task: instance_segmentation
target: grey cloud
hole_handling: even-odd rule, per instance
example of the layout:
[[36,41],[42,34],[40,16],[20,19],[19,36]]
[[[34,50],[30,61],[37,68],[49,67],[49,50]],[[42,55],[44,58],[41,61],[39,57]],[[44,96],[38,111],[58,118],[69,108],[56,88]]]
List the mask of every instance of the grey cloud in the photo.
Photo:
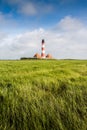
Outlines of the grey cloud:
[[26,15],[33,15],[37,14],[37,10],[34,4],[30,3],[25,3],[23,4],[19,7],[19,8],[18,12],[23,14]]
[[15,28],[17,25],[17,23],[14,19],[13,21],[12,14],[3,14],[1,11],[0,13],[0,26],[1,30],[5,30],[6,32],[7,28],[9,30],[11,28]]
[[11,6],[15,7],[13,8],[17,10],[17,13],[29,16],[30,14],[30,16],[33,15],[39,15],[44,13],[48,13],[52,12],[53,8],[53,5],[50,3],[48,4],[42,1],[28,0],[6,0],[8,1],[4,0],[6,2]]
[[[25,3],[21,3],[18,8],[18,12],[25,15],[40,15],[45,13],[49,13],[52,12],[53,8],[53,6],[49,4],[47,4],[49,5],[40,3],[36,2],[38,3],[30,2],[23,2]],[[42,7],[43,7],[43,8],[42,9]]]
[[22,2],[24,1],[22,0],[2,0],[5,2],[11,5],[16,5],[21,3]]

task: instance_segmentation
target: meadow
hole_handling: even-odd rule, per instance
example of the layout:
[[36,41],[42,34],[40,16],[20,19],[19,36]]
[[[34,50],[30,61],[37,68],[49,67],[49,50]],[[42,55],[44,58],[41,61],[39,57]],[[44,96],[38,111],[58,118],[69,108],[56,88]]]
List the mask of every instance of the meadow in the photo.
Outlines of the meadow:
[[87,61],[85,60],[31,60],[20,60],[18,61],[0,61],[0,130],[87,130]]

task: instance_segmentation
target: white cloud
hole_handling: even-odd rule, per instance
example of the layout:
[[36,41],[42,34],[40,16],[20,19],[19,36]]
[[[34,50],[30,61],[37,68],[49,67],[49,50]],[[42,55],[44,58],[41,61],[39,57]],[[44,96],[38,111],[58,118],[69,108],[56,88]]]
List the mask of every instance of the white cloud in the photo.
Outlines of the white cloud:
[[81,21],[77,20],[79,19],[73,18],[71,16],[67,16],[65,17],[60,21],[56,27],[57,29],[61,29],[63,31],[73,31],[83,28],[83,23],[82,25]]
[[46,54],[49,53],[50,53],[56,58],[74,58],[83,59],[87,59],[87,27],[84,25],[78,20],[69,16],[64,18],[57,24],[57,25],[55,29],[51,30],[46,30],[42,28],[26,32],[27,33],[22,33],[18,35],[14,36],[10,36],[10,35],[7,37],[3,35],[1,35],[1,41],[2,45],[0,47],[0,59],[3,58],[7,59],[12,58],[14,59],[22,57],[29,57],[33,56],[36,52],[41,53],[41,41],[44,37],[46,44]]
[[[14,36],[9,35],[6,39],[4,36],[4,39],[3,38],[3,36],[1,42],[2,42],[2,46],[0,46],[0,51],[1,49],[0,54],[0,59],[14,59],[27,56],[28,57],[30,57],[34,55],[34,53],[38,52],[38,50],[40,54],[40,49],[42,48],[39,48],[41,44],[40,42],[43,34],[44,32],[44,30],[40,28],[41,29],[31,31],[21,34]],[[2,41],[5,40],[4,41],[4,42]]]

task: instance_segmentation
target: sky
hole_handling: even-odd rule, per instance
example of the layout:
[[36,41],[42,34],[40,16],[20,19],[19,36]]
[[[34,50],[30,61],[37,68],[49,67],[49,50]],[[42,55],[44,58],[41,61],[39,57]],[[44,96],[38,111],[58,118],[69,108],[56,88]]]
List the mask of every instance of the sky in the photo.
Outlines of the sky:
[[41,40],[43,39],[45,40],[45,44],[46,54],[50,53],[54,58],[61,59],[87,59],[87,0],[0,0],[0,59],[19,59],[22,57],[33,57],[35,53],[37,53],[41,54]]

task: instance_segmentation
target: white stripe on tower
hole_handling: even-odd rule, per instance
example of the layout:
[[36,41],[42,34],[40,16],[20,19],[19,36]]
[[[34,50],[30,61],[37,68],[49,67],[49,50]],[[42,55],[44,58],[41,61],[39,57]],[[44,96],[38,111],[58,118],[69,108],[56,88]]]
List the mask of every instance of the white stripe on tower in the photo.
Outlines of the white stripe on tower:
[[41,54],[41,58],[45,58],[45,43],[43,39],[42,42],[41,52],[42,50]]

